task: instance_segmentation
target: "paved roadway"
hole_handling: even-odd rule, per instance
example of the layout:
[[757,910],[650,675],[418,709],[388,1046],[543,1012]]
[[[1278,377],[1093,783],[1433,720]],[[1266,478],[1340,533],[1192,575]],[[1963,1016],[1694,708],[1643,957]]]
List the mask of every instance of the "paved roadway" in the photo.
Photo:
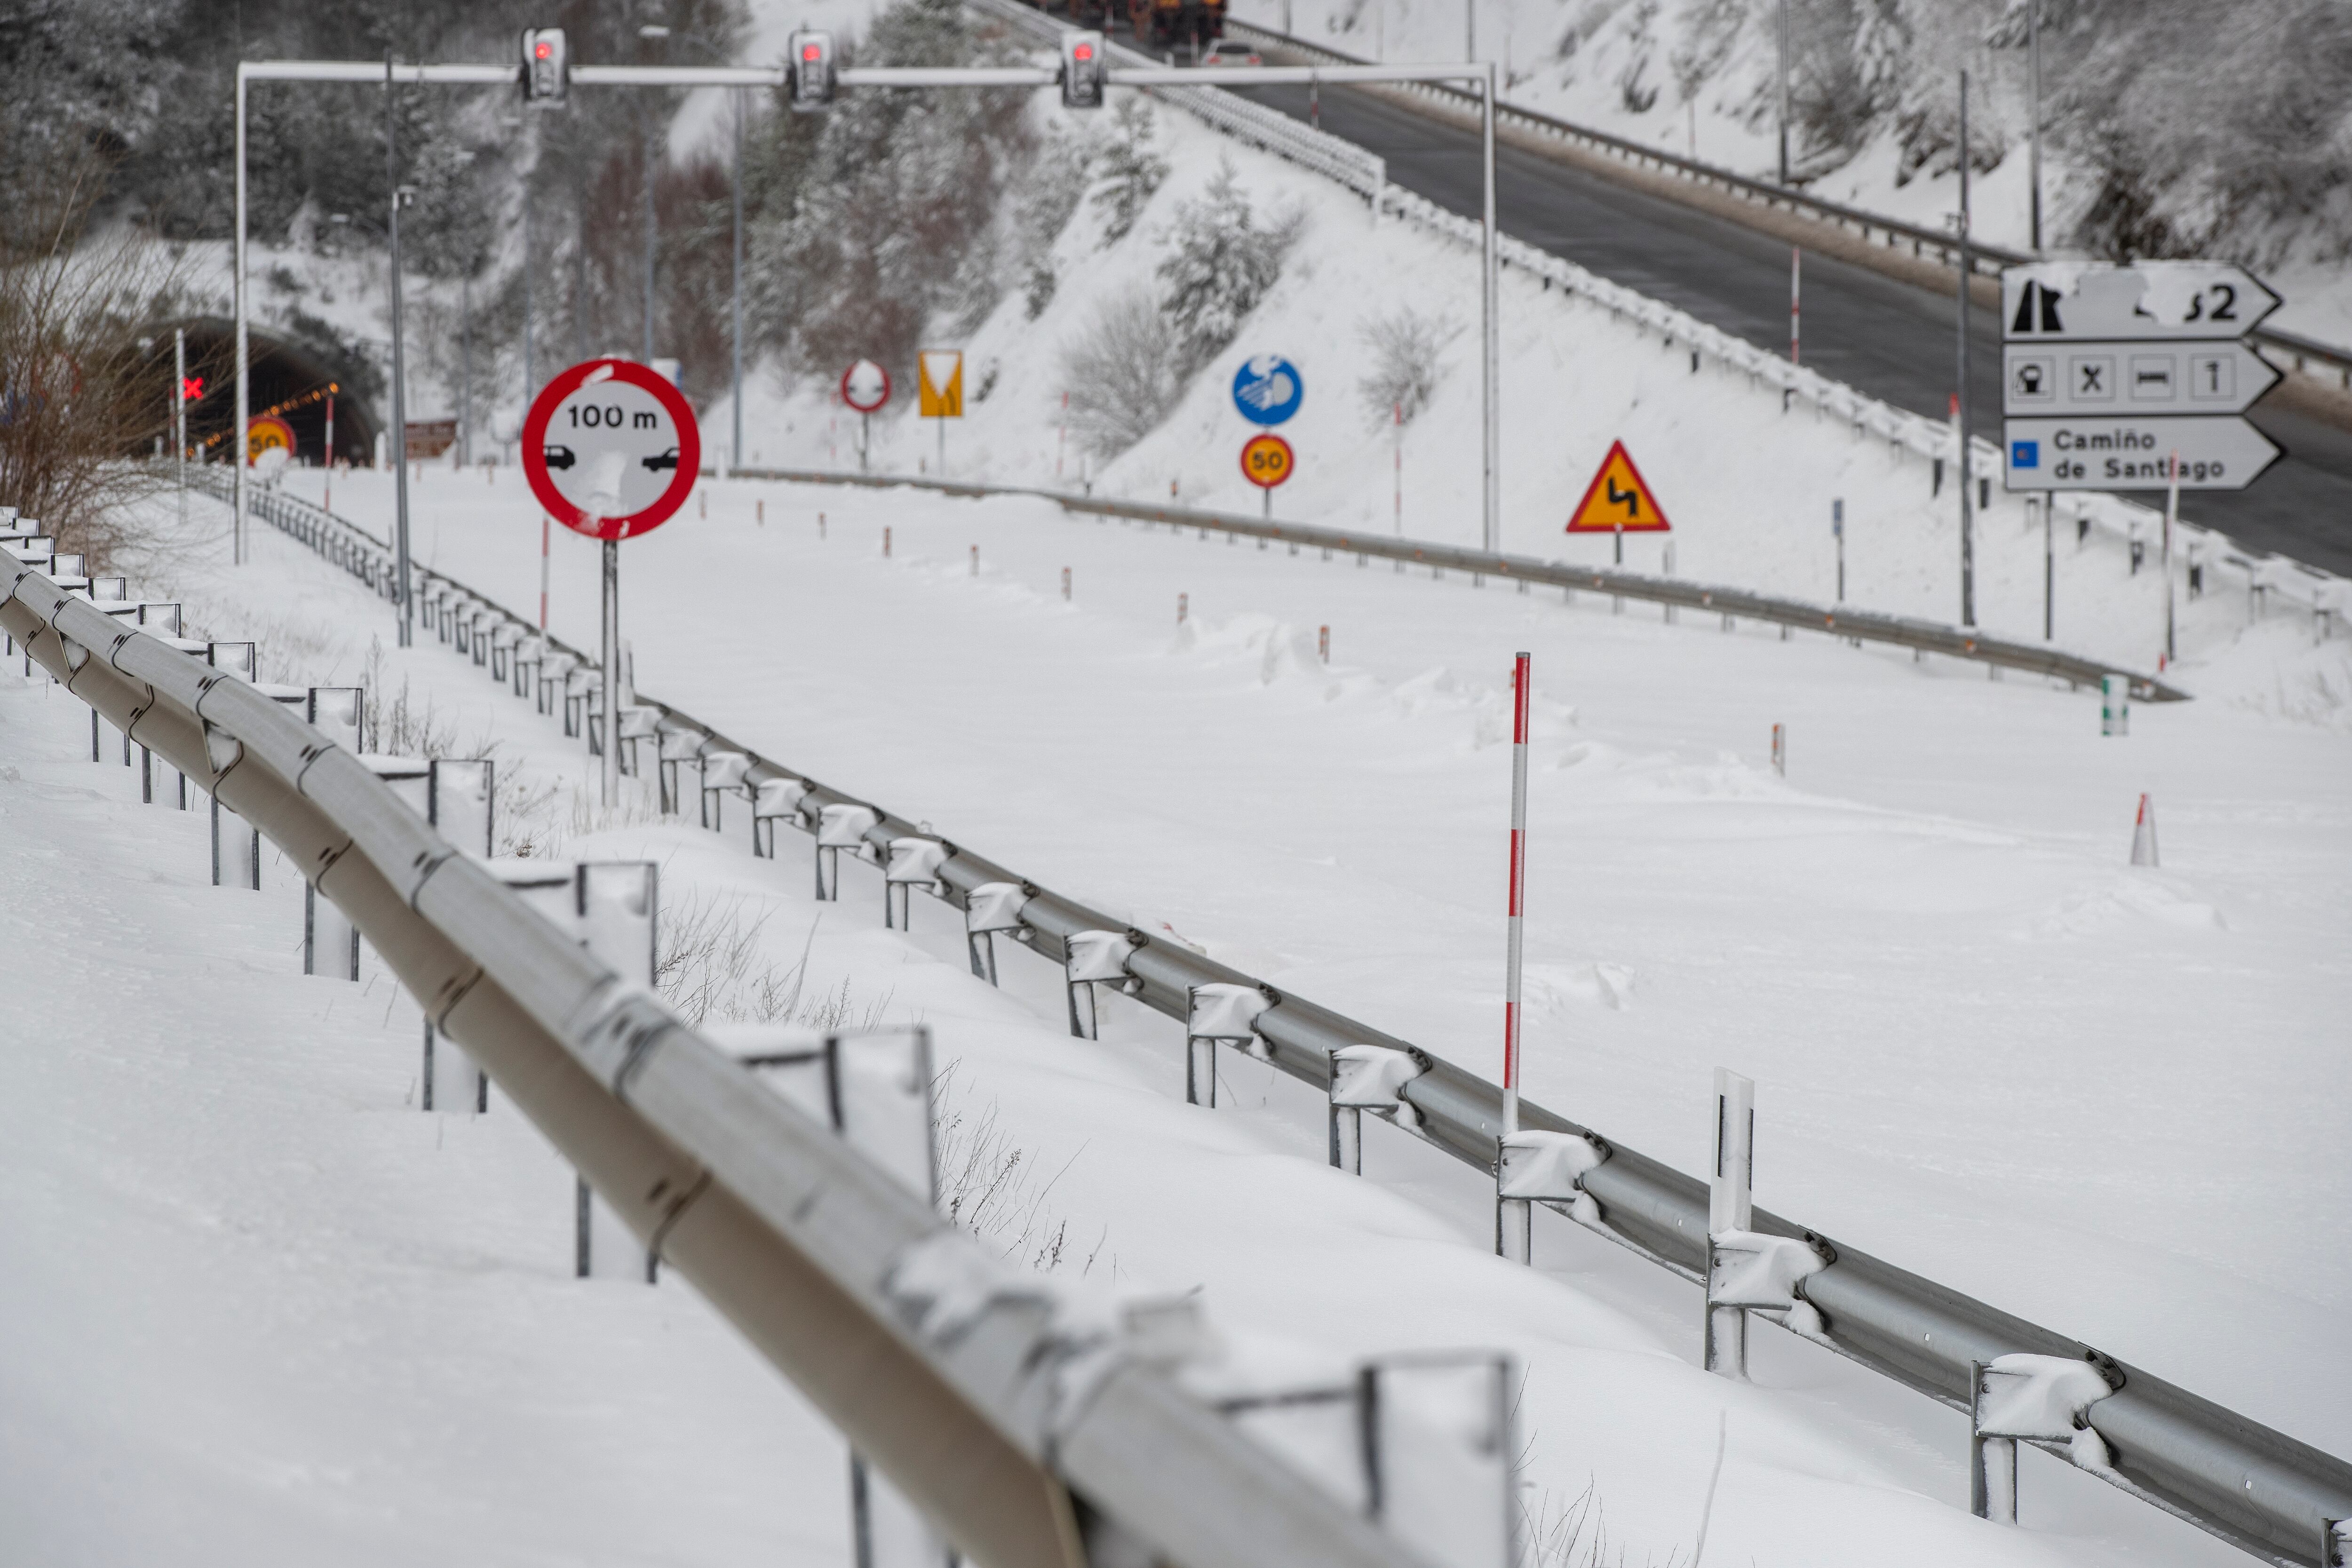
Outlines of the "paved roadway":
[[[1759,344],[1785,350],[1788,330],[1787,245],[1732,221],[1683,206],[1506,145],[1498,149],[1498,196],[1502,230]],[[1854,265],[1809,252],[1803,266],[1803,357],[1806,363],[1895,405],[1942,419],[1957,381],[1956,301]],[[2254,419],[2289,454],[2242,493],[2183,496],[2182,515],[2227,531],[2247,545],[2352,575],[2352,433],[2284,408],[2263,408]],[[1326,88],[1321,94],[1321,126],[1384,157],[1391,182],[1475,219],[1481,199],[1477,136],[1360,91]],[[2000,328],[1992,310],[1975,311],[1972,351],[1973,427],[1980,437],[1999,439]],[[1307,117],[1306,88],[1266,88],[1249,94],[1300,120]]]

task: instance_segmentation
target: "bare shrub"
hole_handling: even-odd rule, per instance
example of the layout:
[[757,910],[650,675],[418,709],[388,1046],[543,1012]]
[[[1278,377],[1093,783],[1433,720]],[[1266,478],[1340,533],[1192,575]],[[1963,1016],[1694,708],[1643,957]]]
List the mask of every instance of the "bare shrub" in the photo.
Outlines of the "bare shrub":
[[[1084,1151],[1083,1146],[1049,1178],[1039,1180],[1034,1163],[1001,1127],[995,1105],[975,1111],[959,1103],[934,1119],[934,1152],[942,1205],[950,1219],[965,1226],[996,1247],[1003,1258],[1047,1274],[1070,1265],[1084,1279],[1100,1259],[1108,1237],[1107,1226],[1081,1254],[1071,1243],[1068,1219],[1053,1215],[1047,1206],[1053,1191]],[[956,1100],[952,1067],[936,1079],[932,1091],[937,1105]],[[1116,1258],[1108,1262],[1115,1278]]]
[[786,967],[766,959],[761,938],[772,910],[751,913],[743,897],[710,898],[690,891],[683,899],[666,904],[656,931],[655,988],[679,1016],[697,1026],[707,1022],[797,1025],[828,1032],[863,1030],[881,1026],[892,995],[861,1001],[845,977],[835,990],[811,996],[805,991],[809,957],[818,925],[813,921],[797,961]]
[[1063,382],[1071,397],[1071,424],[1082,447],[1097,458],[1108,458],[1129,448],[1163,421],[1181,400],[1185,377],[1181,340],[1147,287],[1136,285],[1100,302],[1080,333],[1061,351]]
[[1444,352],[1462,334],[1463,327],[1444,314],[1423,315],[1406,305],[1389,313],[1367,318],[1359,327],[1359,337],[1371,354],[1371,369],[1359,383],[1359,394],[1373,426],[1386,426],[1399,417],[1410,423],[1429,405],[1448,372]]
[[182,273],[159,247],[127,229],[92,238],[89,220],[110,173],[97,153],[37,147],[25,133],[23,115],[0,113],[0,165],[11,171],[0,236],[0,497],[46,525],[63,549],[85,553],[94,566],[107,566],[121,539],[116,510],[159,484],[153,472],[124,462],[166,434],[171,387],[168,346],[160,366],[139,339],[140,323],[164,316],[174,305]]

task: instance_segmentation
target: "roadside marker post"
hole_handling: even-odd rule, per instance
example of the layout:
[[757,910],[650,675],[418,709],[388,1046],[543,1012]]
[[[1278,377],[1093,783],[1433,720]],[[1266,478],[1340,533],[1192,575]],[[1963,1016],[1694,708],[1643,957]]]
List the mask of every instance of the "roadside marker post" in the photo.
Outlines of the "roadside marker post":
[[2161,868],[2156,825],[2151,799],[2148,794],[2143,792],[2138,799],[2130,858],[2131,866]]
[[696,416],[674,384],[651,367],[626,361],[596,358],[572,366],[551,379],[534,400],[521,435],[526,476],[544,511],[564,526],[603,543],[602,803],[610,809],[618,799],[620,661],[618,542],[656,529],[681,508],[699,476],[700,444]]
[[2102,677],[2101,733],[2103,737],[2127,736],[2129,719],[2129,681],[2125,676],[2111,673]]
[[[1512,755],[1512,785],[1507,913],[1507,953],[1502,1125],[1505,1139],[1519,1131],[1520,1049],[1524,895],[1526,868],[1528,741],[1531,655],[1524,651],[1516,654],[1513,677],[1514,735]],[[1504,1197],[1497,1191],[1496,1254],[1525,1265],[1531,1258],[1531,1199]]]
[[1785,725],[1776,721],[1771,728],[1771,763],[1777,776],[1785,777],[1786,770],[1786,742]]

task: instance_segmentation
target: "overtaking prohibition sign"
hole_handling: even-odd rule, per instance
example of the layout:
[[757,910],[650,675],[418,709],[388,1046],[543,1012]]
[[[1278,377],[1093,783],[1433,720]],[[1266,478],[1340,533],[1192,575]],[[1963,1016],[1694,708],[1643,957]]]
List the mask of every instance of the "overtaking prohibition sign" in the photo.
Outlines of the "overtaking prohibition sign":
[[676,513],[691,492],[699,470],[699,432],[690,406],[669,380],[647,366],[629,361],[600,358],[574,365],[552,377],[533,402],[522,433],[524,470],[533,491],[547,513],[570,530],[598,540],[617,541],[648,532]]

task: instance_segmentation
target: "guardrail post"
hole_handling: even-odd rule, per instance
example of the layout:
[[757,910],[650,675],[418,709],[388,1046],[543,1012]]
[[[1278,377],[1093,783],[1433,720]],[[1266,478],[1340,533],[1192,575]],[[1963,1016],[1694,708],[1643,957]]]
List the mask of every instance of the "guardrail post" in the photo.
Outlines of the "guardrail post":
[[1404,1086],[1428,1070],[1429,1061],[1417,1052],[1362,1044],[1330,1048],[1327,1086],[1329,1122],[1329,1158],[1332,1167],[1360,1175],[1362,1115],[1367,1111],[1412,1131],[1419,1127],[1419,1111],[1402,1096]]
[[684,771],[689,763],[697,775],[696,789],[699,791],[702,769],[701,750],[708,738],[701,732],[672,723],[657,725],[657,805],[662,816],[682,815],[685,789]]
[[1714,1161],[1709,1187],[1709,1233],[1707,1249],[1708,1299],[1704,1321],[1703,1361],[1706,1370],[1736,1379],[1746,1378],[1747,1315],[1745,1307],[1716,1304],[1717,1237],[1724,1232],[1748,1232],[1752,1220],[1754,1087],[1753,1080],[1718,1067],[1714,1073]]
[[[1131,933],[1099,931],[1072,932],[1065,938],[1065,972],[1070,1027],[1073,1037],[1089,1040],[1098,1038],[1096,984],[1111,984],[1131,994],[1141,989],[1141,982],[1126,970],[1126,958],[1141,945]],[[1188,1051],[1188,1097],[1191,1074]]]
[[840,851],[849,849],[854,859],[872,852],[865,836],[881,820],[873,807],[848,803],[837,803],[822,806],[815,838],[815,899],[819,901],[837,901],[839,897]]
[[887,859],[884,867],[886,929],[911,930],[911,889],[918,885],[937,896],[943,890],[938,872],[950,853],[950,847],[937,839],[915,836],[892,839],[887,846]]
[[[582,864],[576,871],[574,910],[580,939],[594,956],[616,969],[624,984],[649,990],[654,987],[658,916],[658,868],[652,862],[604,862]],[[658,1259],[591,1189],[584,1178],[575,1178],[575,1268],[577,1277],[657,1280]]]
[[[304,973],[355,981],[359,979],[360,933],[357,927],[332,900],[322,896],[315,883],[305,880]],[[364,689],[358,688],[310,688],[307,692],[306,719],[310,725],[355,756],[363,751],[361,734],[364,714]]]
[[1970,1509],[1975,1517],[2011,1524],[2017,1523],[2017,1451],[2014,1438],[1987,1435],[1983,1427],[1986,1366],[1981,1361],[1969,1362],[1971,1425],[1969,1448]]
[[998,931],[1010,932],[1017,942],[1034,942],[1034,934],[1022,921],[1022,912],[1034,892],[1020,882],[998,881],[977,885],[966,894],[965,914],[968,949],[973,974],[993,986],[999,984],[992,937]]
[[723,832],[723,803],[727,793],[747,794],[744,781],[751,763],[749,756],[740,752],[717,752],[707,753],[702,759],[699,797],[701,825],[706,830]]
[[[434,759],[425,763],[426,818],[448,842],[465,853],[488,858],[494,843],[495,766],[491,760]],[[488,1079],[460,1046],[442,1039],[429,1016],[423,1026],[422,1108],[426,1110],[474,1114],[487,1112]]]
[[[212,880],[214,886],[230,886],[257,890],[260,886],[260,830],[248,825],[214,797],[210,800],[212,841]],[[226,670],[255,684],[257,649],[252,642],[215,642],[207,645],[207,660],[214,668]]]
[[773,858],[775,823],[786,817],[797,823],[804,822],[802,807],[811,787],[804,780],[788,777],[764,779],[757,786],[752,804],[752,851],[755,858]]
[[1216,1044],[1223,1042],[1269,1060],[1268,1047],[1255,1031],[1255,1020],[1271,1005],[1271,1000],[1259,986],[1224,983],[1213,983],[1189,987],[1186,1023],[1186,1103],[1213,1108],[1216,1102]]

